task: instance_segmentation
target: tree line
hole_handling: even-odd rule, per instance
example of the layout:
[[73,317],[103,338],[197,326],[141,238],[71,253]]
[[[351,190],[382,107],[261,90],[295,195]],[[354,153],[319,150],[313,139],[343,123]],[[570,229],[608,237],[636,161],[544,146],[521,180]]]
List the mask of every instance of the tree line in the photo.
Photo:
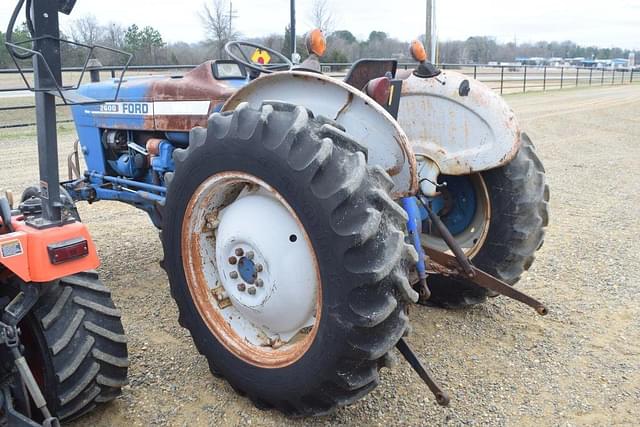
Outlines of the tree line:
[[[102,45],[130,52],[134,55],[133,65],[189,65],[224,57],[224,46],[228,41],[244,38],[233,27],[226,12],[224,0],[210,0],[202,6],[200,16],[205,37],[202,41],[195,43],[176,42],[167,44],[159,30],[151,26],[140,27],[134,23],[126,27],[114,22],[100,23],[95,16],[90,15],[75,19],[65,31],[62,38],[86,45]],[[602,48],[594,46],[581,46],[571,41],[523,43],[499,43],[495,38],[487,36],[476,36],[465,40],[441,41],[438,47],[438,62],[453,64],[485,64],[492,61],[513,62],[516,57],[559,57],[564,58],[583,57],[589,59],[627,58],[631,50],[616,48]],[[352,62],[361,58],[373,58],[390,57],[409,62],[408,41],[395,39],[382,31],[372,31],[366,39],[361,40],[348,30],[334,29],[335,22],[326,0],[314,0],[310,20],[312,24],[323,29],[327,35],[328,49],[323,61],[327,63]],[[280,34],[248,39],[291,56],[290,32],[288,27]],[[65,66],[81,66],[87,53],[84,49],[71,45],[63,45],[62,50]],[[120,55],[98,50],[94,55],[105,65],[122,65],[125,58]],[[3,47],[0,51],[0,68],[14,68],[13,62]],[[14,41],[26,40],[29,36],[24,23],[13,36]],[[298,37],[297,46],[302,58],[306,57],[303,35]],[[5,34],[0,31],[0,42],[4,46]]]

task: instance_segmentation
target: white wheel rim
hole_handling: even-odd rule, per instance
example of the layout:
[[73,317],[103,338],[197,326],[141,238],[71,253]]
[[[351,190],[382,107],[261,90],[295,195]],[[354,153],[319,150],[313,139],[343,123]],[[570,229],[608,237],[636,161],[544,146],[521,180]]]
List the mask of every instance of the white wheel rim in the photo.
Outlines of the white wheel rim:
[[279,193],[263,181],[249,174],[234,172],[214,175],[201,184],[190,200],[183,223],[182,245],[183,265],[188,286],[199,313],[211,331],[226,348],[244,361],[258,366],[274,368],[289,365],[302,357],[315,337],[320,314],[321,288],[317,261],[307,233],[293,210]]

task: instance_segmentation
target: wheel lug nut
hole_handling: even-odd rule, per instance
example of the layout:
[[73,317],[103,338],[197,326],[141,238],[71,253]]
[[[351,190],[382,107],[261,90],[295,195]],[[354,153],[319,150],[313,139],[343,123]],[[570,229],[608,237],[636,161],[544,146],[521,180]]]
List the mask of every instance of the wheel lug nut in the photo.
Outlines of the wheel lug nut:
[[233,265],[237,264],[238,261],[236,257],[233,256],[229,257],[229,261],[228,259],[229,264]]
[[255,295],[256,293],[256,288],[254,287],[250,287],[247,292],[251,295]]
[[249,251],[248,253],[247,251],[246,257],[251,260],[252,259],[254,258],[254,253],[253,251]]
[[264,283],[262,279],[257,279],[256,282],[256,286],[259,287],[263,287]]
[[238,277],[238,273],[236,271],[232,271],[231,273],[230,271],[230,277],[233,279],[237,279]]
[[237,287],[238,291],[243,292],[246,290],[246,285],[243,283],[241,283],[237,285]]
[[262,272],[263,270],[263,265],[261,264],[257,264],[255,267],[257,272]]
[[237,248],[235,251],[235,255],[239,257],[243,256],[244,254],[244,252],[242,248]]

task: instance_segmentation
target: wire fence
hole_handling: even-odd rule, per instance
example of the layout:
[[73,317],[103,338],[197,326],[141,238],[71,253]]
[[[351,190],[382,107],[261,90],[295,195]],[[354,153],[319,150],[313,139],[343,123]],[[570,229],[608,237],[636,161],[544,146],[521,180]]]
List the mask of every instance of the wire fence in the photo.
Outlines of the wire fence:
[[[507,94],[554,90],[579,87],[631,84],[640,81],[640,69],[605,69],[570,67],[452,64],[440,64],[440,68],[446,70],[455,70],[484,83],[500,94]],[[26,90],[18,69],[0,69],[0,129],[35,126],[35,107],[32,93]],[[133,66],[129,68],[128,75],[140,76],[161,74],[172,75],[180,75],[196,67],[195,65],[155,65],[151,66]],[[347,63],[324,63],[322,67],[322,71],[335,77],[343,77],[352,65]],[[103,67],[95,71],[101,79],[118,77],[122,67]],[[63,68],[63,80],[68,81],[77,80],[83,68]],[[59,103],[59,123],[67,123],[72,121],[68,106]],[[416,67],[416,63],[401,63],[399,69],[409,70]],[[32,70],[27,70],[27,80],[32,79]]]

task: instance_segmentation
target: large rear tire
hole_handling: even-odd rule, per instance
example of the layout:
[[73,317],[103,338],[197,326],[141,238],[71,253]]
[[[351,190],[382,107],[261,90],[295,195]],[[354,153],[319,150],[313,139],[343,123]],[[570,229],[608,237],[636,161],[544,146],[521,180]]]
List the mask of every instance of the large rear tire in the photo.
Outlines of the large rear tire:
[[[63,278],[56,284],[51,284],[34,308],[19,325],[22,331],[22,343],[25,348],[25,356],[46,398],[49,410],[62,421],[70,421],[87,413],[100,404],[113,400],[121,393],[121,389],[127,382],[128,355],[125,336],[119,313],[112,302],[110,292],[100,281],[96,273],[86,272]],[[35,408],[32,413],[39,414]]]
[[[483,209],[487,210],[488,228],[484,233],[481,225],[473,224],[474,233],[462,232],[463,240],[478,239],[478,244],[467,247],[461,242],[475,266],[512,285],[516,284],[524,272],[530,268],[535,258],[535,254],[544,242],[545,229],[549,221],[549,189],[545,177],[545,170],[529,137],[523,133],[521,147],[515,158],[505,166],[480,173],[472,178],[482,185],[475,185],[486,191],[486,207],[482,207],[480,201],[483,195],[477,194],[479,202],[477,212]],[[428,283],[432,293],[429,303],[449,308],[460,308],[484,302],[489,294],[486,289],[478,287],[468,280],[449,277],[434,273],[429,276]],[[442,243],[434,248],[442,250]]]
[[[325,414],[362,397],[379,384],[378,369],[387,363],[390,351],[407,330],[406,304],[418,298],[407,280],[407,270],[417,257],[413,248],[404,242],[406,214],[389,196],[393,184],[383,169],[367,166],[365,150],[327,120],[315,117],[305,108],[282,104],[266,104],[256,110],[243,103],[234,113],[216,114],[209,119],[208,129],[193,129],[188,150],[176,150],[176,174],[170,178],[162,235],[165,257],[164,264],[179,311],[179,323],[190,331],[197,349],[206,357],[213,374],[224,377],[240,394],[247,395],[258,408],[273,408],[292,416]],[[285,288],[292,277],[302,290],[314,279],[308,279],[304,265],[289,265],[285,276],[270,284],[269,274],[276,275],[275,265],[308,248],[318,279],[312,323],[289,340],[272,337],[276,324],[309,304],[308,297],[290,301],[275,320],[252,309],[249,300],[269,291],[271,296],[254,307],[266,307],[278,298],[287,299]],[[279,229],[288,212],[297,221],[301,236],[271,234],[264,244],[250,243],[261,234]],[[235,251],[219,253],[234,217],[246,226],[248,236],[238,237]],[[251,331],[256,328],[267,338],[263,344],[258,344]],[[271,215],[273,203],[281,205],[282,217]],[[253,277],[246,269],[261,259]],[[276,254],[267,252],[269,244],[282,249]],[[253,321],[239,324],[243,317],[256,315]],[[251,208],[253,201],[262,203],[260,211]],[[258,288],[253,285],[268,271]],[[197,237],[208,226],[210,234]]]

